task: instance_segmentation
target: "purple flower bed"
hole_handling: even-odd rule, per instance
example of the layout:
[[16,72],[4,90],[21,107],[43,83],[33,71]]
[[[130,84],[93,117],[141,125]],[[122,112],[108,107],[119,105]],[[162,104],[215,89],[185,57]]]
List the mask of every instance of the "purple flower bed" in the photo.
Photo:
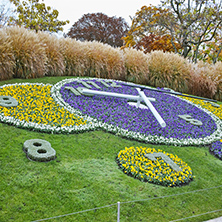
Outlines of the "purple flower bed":
[[[166,123],[167,127],[163,128],[161,127],[149,109],[139,109],[128,104],[127,105],[128,100],[123,98],[118,98],[94,95],[96,96],[83,96],[85,95],[78,96],[74,95],[69,89],[65,89],[66,86],[75,88],[80,87],[86,87],[77,81],[72,81],[74,82],[67,83],[62,86],[60,92],[64,101],[70,105],[70,106],[84,114],[108,124],[120,127],[120,128],[134,132],[138,132],[142,134],[168,138],[186,139],[195,138],[203,138],[212,134],[217,128],[215,121],[207,113],[193,105],[185,101],[173,96],[159,92],[156,92],[148,90],[144,90],[145,96],[156,98],[156,101],[152,103]],[[121,85],[121,82],[115,82],[122,87],[117,88],[113,87],[107,87],[95,79],[93,81],[100,87],[99,91],[104,91],[115,92],[133,95],[138,95],[138,92],[133,88],[129,86]],[[190,115],[194,118],[202,122],[202,126],[193,125],[178,117],[178,115],[183,115],[186,114]],[[93,85],[92,90],[98,90]]]
[[217,141],[213,143],[212,142],[210,149],[211,153],[212,151],[214,155],[218,157],[218,158],[222,160],[222,142],[221,141]]

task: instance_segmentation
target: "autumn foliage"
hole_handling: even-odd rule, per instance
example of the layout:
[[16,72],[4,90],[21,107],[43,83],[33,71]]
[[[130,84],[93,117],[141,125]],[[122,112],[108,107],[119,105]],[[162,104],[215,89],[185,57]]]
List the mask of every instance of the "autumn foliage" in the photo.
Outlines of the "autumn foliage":
[[171,42],[172,37],[169,35],[164,35],[160,36],[153,34],[148,35],[150,36],[145,36],[133,47],[139,50],[141,50],[145,53],[149,53],[152,51],[157,50],[161,50],[164,52],[174,52],[175,50],[174,48],[175,46],[177,50],[181,49],[181,46],[177,43],[174,42],[174,47]]
[[83,41],[87,40],[88,41],[98,41],[104,43],[106,43],[112,46],[119,47],[123,45],[123,41],[121,38],[125,35],[128,30],[128,26],[126,22],[123,18],[119,17],[120,18],[114,17],[110,17],[102,13],[89,13],[84,15],[75,23],[74,23],[67,35],[68,36],[77,40]]

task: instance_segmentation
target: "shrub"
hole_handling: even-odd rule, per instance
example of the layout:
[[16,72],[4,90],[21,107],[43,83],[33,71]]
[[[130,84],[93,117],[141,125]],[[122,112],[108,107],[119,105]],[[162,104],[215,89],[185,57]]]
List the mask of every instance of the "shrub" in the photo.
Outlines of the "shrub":
[[123,79],[124,72],[124,68],[123,59],[119,49],[114,48],[106,44],[99,43],[99,42],[94,41],[92,42],[86,42],[82,43],[84,50],[85,60],[87,60],[86,74],[85,75],[93,77],[102,78]]
[[189,82],[189,93],[198,96],[210,98],[214,98],[213,97],[216,91],[216,86],[215,82],[211,79],[212,68],[213,67],[208,64],[206,64],[201,61],[196,64],[193,64],[191,68],[191,78]]
[[46,54],[45,53],[45,49],[43,44],[39,39],[37,35],[34,31],[29,31],[24,28],[13,26],[15,27],[9,27],[4,30],[9,37],[10,38],[13,51],[15,60],[15,65],[13,69],[15,79],[16,78],[34,78],[44,76],[45,72],[45,67],[47,60]]
[[65,59],[65,63],[66,67],[65,71],[66,75],[82,76],[86,76],[102,78],[106,78],[121,79],[124,73],[124,68],[122,56],[119,49],[116,49],[108,45],[103,44],[95,41],[93,42],[82,42],[67,38],[60,40],[60,44],[62,48],[63,55]]
[[46,32],[38,32],[38,34],[37,34],[40,41],[40,42],[44,44],[45,51],[47,56],[47,66],[46,64],[47,70],[46,75],[49,76],[59,76],[63,75],[65,70],[64,59],[63,55],[61,51],[59,39],[57,37]]
[[6,34],[5,29],[1,29],[0,32],[0,80],[4,80],[11,79],[13,75],[13,68],[15,64],[15,61],[13,53],[10,39],[8,35]]
[[86,62],[84,59],[84,48],[82,47],[82,43],[73,39],[67,38],[62,38],[60,39],[59,39],[61,50],[62,53],[64,58],[64,62],[65,66],[64,75],[69,76],[84,76],[84,71],[86,66]]
[[172,53],[168,52],[164,53],[161,51],[154,51],[148,54],[149,58],[148,62],[149,66],[149,83],[151,86],[158,87],[166,87],[171,88],[177,91],[184,92],[188,92],[188,84],[190,77],[190,68],[191,64],[190,64],[182,57],[177,54]]
[[123,48],[124,65],[125,63],[126,75],[125,80],[142,84],[148,84],[149,71],[148,56],[146,55],[141,51],[134,49],[125,48],[124,50]]
[[211,72],[211,78],[214,83],[215,83],[216,87],[216,91],[214,97],[217,100],[222,101],[222,62],[218,62],[213,65],[213,68]]

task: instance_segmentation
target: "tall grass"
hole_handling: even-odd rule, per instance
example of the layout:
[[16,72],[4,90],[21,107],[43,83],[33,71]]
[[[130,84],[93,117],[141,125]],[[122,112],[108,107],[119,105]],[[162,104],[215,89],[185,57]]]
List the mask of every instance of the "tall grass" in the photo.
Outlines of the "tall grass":
[[84,58],[84,48],[82,47],[82,43],[77,41],[73,39],[67,38],[63,39],[63,38],[59,40],[60,42],[61,51],[63,55],[64,59],[65,68],[64,73],[65,76],[84,76],[85,68],[87,66],[87,62]]
[[222,101],[222,62],[217,62],[217,64],[216,62],[214,66],[213,64],[213,69],[211,73],[211,77],[215,84],[216,88],[216,92],[214,96],[214,98],[220,101]]
[[60,76],[64,74],[65,68],[64,59],[60,45],[60,43],[59,39],[55,36],[45,32],[39,32],[37,35],[38,38],[41,43],[43,43],[45,51],[46,57],[47,55],[46,71],[45,75],[50,76]]
[[84,49],[84,54],[87,61],[87,65],[86,70],[87,76],[91,76],[101,78],[105,78],[122,79],[124,74],[124,71],[123,60],[119,49],[116,49],[106,44],[103,44],[95,41],[93,42],[83,42],[82,45]]
[[166,87],[174,89],[174,90],[187,93],[189,89],[188,87],[189,81],[191,77],[190,72],[191,64],[190,64],[182,57],[177,54],[172,53],[168,52],[164,53],[161,51],[154,51],[149,54],[148,53],[149,59],[149,83],[151,86],[158,87]]
[[177,54],[166,52],[156,51],[146,54],[135,49],[126,48],[122,50],[119,48],[114,48],[108,45],[97,42],[82,42],[67,38],[58,38],[48,33],[40,32],[36,33],[19,27],[7,27],[0,30],[0,80],[15,78],[33,78],[47,76],[86,76],[104,78],[119,79],[157,87],[167,87],[182,92],[222,100],[222,63],[210,64],[199,63],[195,64],[190,63],[185,59]]
[[0,80],[2,80],[11,79],[13,76],[13,68],[15,64],[15,60],[14,55],[12,49],[10,37],[8,36],[4,30],[0,30]]
[[47,61],[47,57],[46,57],[44,44],[41,42],[34,31],[28,31],[27,29],[13,26],[15,27],[11,27],[3,29],[10,38],[15,60],[15,66],[13,67],[14,77],[17,78],[34,78],[44,76],[46,70],[46,66],[45,65]]
[[201,61],[191,67],[191,75],[192,77],[189,82],[189,93],[195,95],[203,97],[212,98],[213,98],[216,92],[216,84],[211,75],[213,73],[212,66],[207,63],[204,63]]
[[149,84],[149,69],[148,56],[141,51],[134,49],[124,48],[126,49],[123,49],[124,62],[126,70],[126,78],[124,78],[128,81],[144,84]]

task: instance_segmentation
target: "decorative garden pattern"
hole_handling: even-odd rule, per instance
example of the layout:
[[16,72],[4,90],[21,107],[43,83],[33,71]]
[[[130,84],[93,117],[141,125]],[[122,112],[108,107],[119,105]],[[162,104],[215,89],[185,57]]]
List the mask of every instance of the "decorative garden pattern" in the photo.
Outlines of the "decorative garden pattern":
[[165,186],[180,186],[188,183],[193,180],[194,177],[191,169],[188,165],[175,155],[167,153],[161,150],[157,150],[153,148],[141,147],[126,147],[125,149],[120,151],[117,156],[117,162],[119,166],[123,171],[126,174],[142,181],[147,182],[158,184]]
[[[120,81],[104,80],[94,78],[86,79],[73,79],[63,80],[52,87],[52,95],[55,100],[69,110],[88,119],[95,128],[100,128],[131,139],[158,144],[187,145],[194,145],[209,144],[217,140],[221,139],[222,122],[219,118],[207,110],[184,99],[167,94],[147,90],[143,90],[147,97],[156,100],[151,102],[166,123],[166,127],[161,127],[149,109],[137,108],[129,104],[130,100],[123,98],[112,97],[97,95],[84,95],[80,92],[85,88],[96,91],[126,94],[134,96],[138,95],[136,89],[125,83]],[[188,121],[180,117],[185,115],[192,116]]]
[[51,85],[24,83],[26,84],[17,84],[5,85],[0,88],[0,96],[13,97],[17,102],[18,100],[17,106],[11,106],[5,107],[0,104],[0,121],[14,125],[18,127],[32,129],[43,132],[58,133],[63,133],[80,132],[88,130],[90,124],[90,128],[92,128],[90,123],[89,123],[81,117],[68,111],[63,107],[59,106],[53,99],[50,94]]
[[[136,108],[136,102],[123,98],[109,97],[98,95],[83,95],[81,92],[86,89],[138,96],[138,92],[125,82],[92,78],[77,78],[60,81],[53,86],[48,84],[30,83],[5,85],[0,88],[0,121],[4,123],[8,123],[18,127],[30,129],[42,132],[57,133],[76,133],[91,130],[102,129],[130,139],[157,144],[170,144],[178,146],[191,145],[199,145],[210,144],[210,152],[222,160],[221,150],[222,144],[220,140],[222,136],[222,107],[214,104],[196,99],[169,95],[163,93],[144,90],[145,95],[149,98],[152,104],[166,123],[166,127],[161,127],[150,111],[141,101],[139,108]],[[164,181],[164,185],[174,185],[189,182],[191,178],[180,181],[182,177],[178,177],[178,182],[173,184],[169,178],[168,182]],[[159,183],[156,177],[150,182]],[[164,160],[165,156],[156,158]],[[157,153],[162,151],[152,151]]]

